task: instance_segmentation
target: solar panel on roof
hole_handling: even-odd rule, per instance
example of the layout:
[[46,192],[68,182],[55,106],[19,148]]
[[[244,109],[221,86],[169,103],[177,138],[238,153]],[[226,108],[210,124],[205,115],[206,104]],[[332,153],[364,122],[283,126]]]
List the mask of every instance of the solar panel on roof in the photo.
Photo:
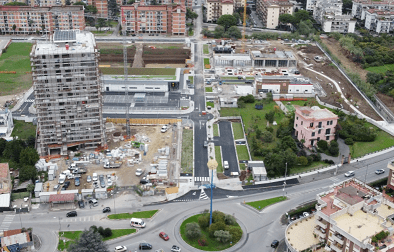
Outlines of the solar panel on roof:
[[54,41],[75,41],[76,39],[76,32],[74,31],[56,31],[54,34]]

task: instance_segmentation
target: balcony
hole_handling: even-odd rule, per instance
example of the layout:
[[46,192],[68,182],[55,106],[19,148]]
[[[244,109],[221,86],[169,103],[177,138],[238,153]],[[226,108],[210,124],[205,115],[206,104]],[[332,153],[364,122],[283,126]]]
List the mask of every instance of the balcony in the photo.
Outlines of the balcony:
[[344,238],[343,236],[339,234],[336,234],[332,236],[333,240],[342,246],[344,243]]
[[314,229],[314,234],[318,235],[320,238],[324,239],[326,238],[326,234],[324,230],[323,230],[319,227],[318,227]]
[[321,228],[325,229],[327,228],[327,224],[323,219],[318,217],[316,220],[316,224],[320,226]]
[[342,252],[343,250],[343,245],[340,244],[334,241],[331,245],[330,248],[335,251],[338,252]]

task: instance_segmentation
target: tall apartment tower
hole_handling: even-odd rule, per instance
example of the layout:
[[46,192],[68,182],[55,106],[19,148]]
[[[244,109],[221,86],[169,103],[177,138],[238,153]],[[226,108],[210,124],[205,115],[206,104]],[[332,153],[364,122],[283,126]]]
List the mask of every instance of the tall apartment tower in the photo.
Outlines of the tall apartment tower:
[[102,114],[102,97],[98,66],[99,53],[96,47],[95,39],[93,33],[74,30],[55,31],[51,41],[39,42],[34,45],[30,54],[32,67],[33,82],[37,115],[37,136],[36,147],[40,156],[55,155],[66,155],[69,148],[77,148],[93,149],[105,145],[105,126]]

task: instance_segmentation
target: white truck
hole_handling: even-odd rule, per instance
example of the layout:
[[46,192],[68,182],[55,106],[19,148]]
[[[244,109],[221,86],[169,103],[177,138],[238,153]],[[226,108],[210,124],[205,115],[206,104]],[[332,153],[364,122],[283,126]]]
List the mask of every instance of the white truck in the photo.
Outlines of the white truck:
[[59,184],[63,184],[65,182],[66,176],[67,175],[61,174],[59,177],[59,181],[58,182]]
[[119,168],[122,164],[122,162],[120,161],[112,161],[110,162],[105,162],[104,167],[106,169],[115,168]]

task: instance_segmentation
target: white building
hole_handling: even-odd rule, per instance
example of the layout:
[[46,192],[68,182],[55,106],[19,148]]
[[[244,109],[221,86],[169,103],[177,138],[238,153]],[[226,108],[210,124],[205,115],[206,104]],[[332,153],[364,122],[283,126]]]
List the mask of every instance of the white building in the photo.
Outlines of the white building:
[[0,137],[3,138],[9,138],[13,130],[14,126],[13,122],[12,113],[7,107],[5,110],[0,110]]
[[358,19],[364,20],[366,17],[366,12],[371,9],[373,9],[383,11],[387,11],[391,12],[394,11],[394,0],[374,1],[376,0],[353,0],[352,11],[352,16]]
[[354,33],[355,28],[356,20],[352,20],[352,15],[342,15],[342,4],[343,6],[342,0],[317,0],[313,8],[313,16],[316,21],[321,24],[323,32],[329,32],[350,33]]
[[264,76],[256,79],[255,84],[255,89],[256,93],[267,93],[269,92],[273,94],[279,94],[284,96],[289,94],[293,94],[294,96],[301,95],[304,97],[313,96],[314,94],[314,89],[313,85],[309,79],[305,77],[283,76]]
[[394,22],[394,11],[382,11],[378,9],[370,9],[365,12],[365,28],[371,31],[378,33],[390,33],[393,29],[394,25],[393,20]]
[[307,0],[306,5],[306,10],[311,11],[313,11],[314,8],[316,3],[318,0]]
[[225,15],[232,15],[234,10],[234,4],[233,0],[208,0],[206,1],[207,13],[207,22],[215,22],[220,16]]

